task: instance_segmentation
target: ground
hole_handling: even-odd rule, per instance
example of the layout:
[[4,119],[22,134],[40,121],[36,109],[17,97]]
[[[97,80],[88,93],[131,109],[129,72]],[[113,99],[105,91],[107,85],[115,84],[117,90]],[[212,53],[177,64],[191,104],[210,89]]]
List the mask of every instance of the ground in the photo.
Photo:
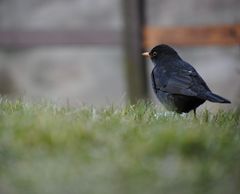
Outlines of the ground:
[[227,112],[221,111],[212,114],[206,110],[198,113],[196,120],[191,113],[183,115],[174,114],[158,108],[150,103],[141,102],[136,105],[127,105],[123,107],[117,107],[111,106],[100,109],[86,106],[80,106],[76,108],[68,107],[60,107],[48,102],[28,103],[20,101],[11,102],[6,99],[1,99],[0,104],[0,193],[7,194],[36,194],[59,194],[63,193],[78,194],[146,194],[153,193],[176,194],[196,194],[200,193],[221,194],[229,193],[234,194],[240,192],[239,180],[240,176],[240,111],[236,109]]

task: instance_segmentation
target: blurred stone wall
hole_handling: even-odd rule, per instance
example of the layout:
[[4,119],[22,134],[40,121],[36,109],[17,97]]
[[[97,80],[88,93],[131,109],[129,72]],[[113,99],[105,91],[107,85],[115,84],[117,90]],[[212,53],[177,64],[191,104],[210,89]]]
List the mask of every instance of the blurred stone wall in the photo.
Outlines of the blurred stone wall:
[[[43,97],[52,99],[55,101],[63,103],[79,104],[86,103],[97,105],[104,105],[114,103],[124,103],[125,99],[125,87],[122,55],[121,46],[80,46],[62,46],[36,47],[28,49],[14,50],[0,50],[0,67],[6,69],[9,78],[14,84],[14,94],[25,96],[27,98],[39,99]],[[98,30],[105,29],[122,30],[121,8],[120,10],[121,2],[117,0],[103,0],[99,1],[79,0],[8,0],[4,1],[0,1],[0,29],[9,30],[72,30]]]
[[[121,45],[117,46],[78,46],[71,47],[69,46],[44,47],[44,46],[26,49],[20,49],[7,50],[3,48],[0,49],[0,93],[24,96],[27,98],[39,98],[46,97],[62,103],[68,102],[74,105],[79,105],[83,103],[92,104],[98,106],[110,104],[123,104],[126,100],[126,86],[124,73],[123,56]],[[123,26],[121,6],[121,0],[103,0],[99,1],[77,0],[0,0],[0,29],[5,30],[66,30],[83,29],[87,30],[106,29],[122,30]],[[207,24],[211,25],[224,23],[227,24],[235,23],[240,21],[240,14],[239,10],[240,4],[240,0],[147,0],[146,12],[149,25],[202,25]],[[180,55],[187,61],[193,64],[207,82],[213,91],[233,101],[233,105],[239,104],[240,82],[240,51],[238,47],[208,47],[190,48],[182,47],[177,49]],[[210,103],[205,106],[217,107]],[[149,72],[153,66],[149,63]],[[152,95],[153,98],[156,102],[156,98]]]

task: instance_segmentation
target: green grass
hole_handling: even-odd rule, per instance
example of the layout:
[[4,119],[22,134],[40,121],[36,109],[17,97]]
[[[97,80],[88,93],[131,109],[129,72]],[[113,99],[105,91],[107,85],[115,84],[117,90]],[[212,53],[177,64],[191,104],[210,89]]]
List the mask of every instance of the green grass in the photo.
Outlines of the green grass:
[[121,108],[111,106],[103,109],[96,109],[86,106],[75,108],[59,107],[49,103],[42,103],[30,104],[19,101],[12,102],[2,99],[0,103],[0,194],[122,194],[226,194],[240,194],[240,114],[238,110],[225,112],[221,111],[214,114],[207,111],[199,112],[198,119],[194,119],[192,114],[186,115],[180,115],[169,113],[155,107],[150,103],[140,103],[134,106],[128,106]]

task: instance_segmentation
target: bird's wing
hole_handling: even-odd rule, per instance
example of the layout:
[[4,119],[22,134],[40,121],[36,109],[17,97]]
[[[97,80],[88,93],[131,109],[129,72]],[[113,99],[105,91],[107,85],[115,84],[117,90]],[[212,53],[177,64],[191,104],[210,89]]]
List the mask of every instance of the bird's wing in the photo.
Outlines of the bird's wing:
[[198,95],[198,91],[199,90],[194,87],[193,87],[196,82],[198,82],[197,79],[198,75],[196,71],[192,70],[182,70],[167,72],[162,71],[155,67],[152,73],[152,79],[154,90],[159,90],[173,94],[178,94],[190,96],[196,96]]

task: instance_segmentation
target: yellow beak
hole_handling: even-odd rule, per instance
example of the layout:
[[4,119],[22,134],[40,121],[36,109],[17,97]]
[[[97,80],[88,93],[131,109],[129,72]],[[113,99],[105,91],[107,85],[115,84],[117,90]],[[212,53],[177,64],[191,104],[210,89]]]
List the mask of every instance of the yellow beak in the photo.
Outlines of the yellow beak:
[[150,57],[149,52],[146,52],[142,53],[142,55],[146,57]]

